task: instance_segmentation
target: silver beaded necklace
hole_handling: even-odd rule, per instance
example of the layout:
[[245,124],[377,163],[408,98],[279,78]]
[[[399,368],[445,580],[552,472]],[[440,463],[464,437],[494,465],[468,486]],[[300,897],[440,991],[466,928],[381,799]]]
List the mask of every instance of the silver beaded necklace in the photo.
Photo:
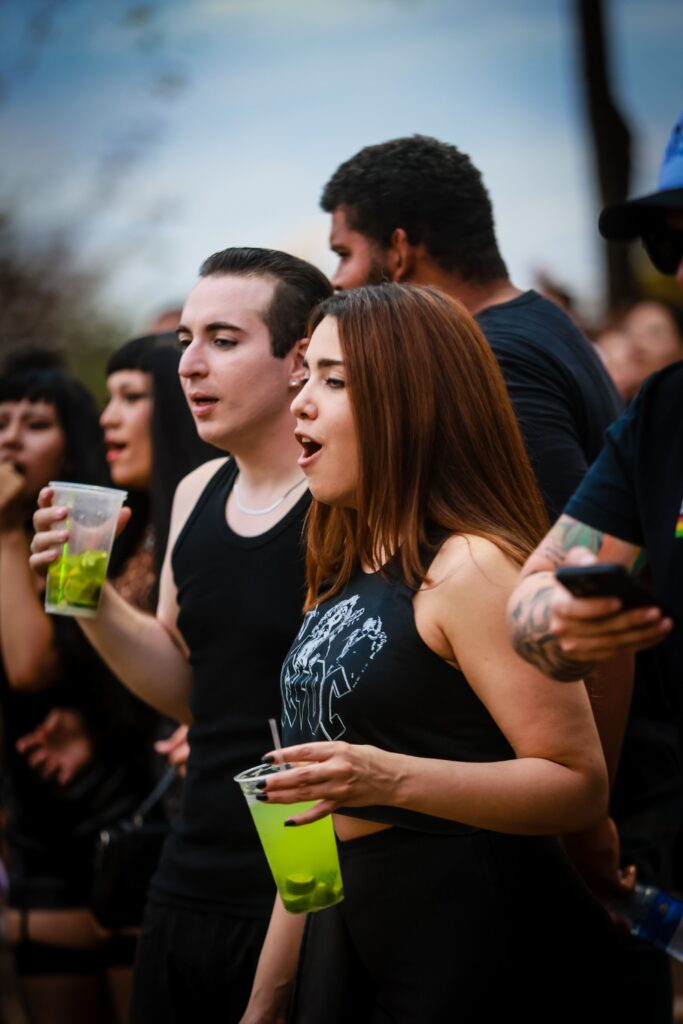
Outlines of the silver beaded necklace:
[[273,511],[280,506],[289,495],[307,479],[304,475],[270,505],[264,508],[256,509],[249,508],[241,503],[238,490],[239,476],[235,481],[233,488],[236,503],[240,511],[249,515],[264,515]]

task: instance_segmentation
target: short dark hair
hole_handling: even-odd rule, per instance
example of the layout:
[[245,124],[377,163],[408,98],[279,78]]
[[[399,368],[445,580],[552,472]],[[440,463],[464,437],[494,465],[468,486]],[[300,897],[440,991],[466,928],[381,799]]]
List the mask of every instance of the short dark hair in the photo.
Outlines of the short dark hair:
[[275,287],[270,305],[263,315],[271,337],[271,351],[275,357],[284,358],[298,340],[305,337],[308,318],[314,307],[332,294],[332,287],[323,273],[311,264],[297,257],[275,250],[246,247],[234,247],[218,252],[207,258],[200,267],[199,273],[201,277],[219,274],[265,277],[274,279]]
[[484,282],[508,276],[496,241],[491,202],[480,173],[466,156],[454,146],[424,135],[413,135],[366,147],[340,165],[323,190],[320,207],[330,213],[340,206],[346,207],[349,226],[376,242],[384,249],[389,247],[393,230],[403,227],[412,245],[422,244],[439,267],[447,272],[457,271],[464,279]]

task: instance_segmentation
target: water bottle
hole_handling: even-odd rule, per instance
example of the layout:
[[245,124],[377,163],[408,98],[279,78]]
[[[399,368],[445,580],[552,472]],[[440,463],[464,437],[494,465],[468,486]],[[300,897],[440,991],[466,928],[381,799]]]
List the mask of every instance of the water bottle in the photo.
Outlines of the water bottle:
[[614,909],[627,920],[632,934],[662,950],[683,962],[683,903],[665,892],[654,887],[637,883],[631,897],[614,901]]

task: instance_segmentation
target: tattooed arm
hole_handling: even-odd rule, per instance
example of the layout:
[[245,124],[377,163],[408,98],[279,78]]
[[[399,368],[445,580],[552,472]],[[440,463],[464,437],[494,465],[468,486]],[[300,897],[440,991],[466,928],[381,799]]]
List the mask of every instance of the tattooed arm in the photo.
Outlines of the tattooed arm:
[[590,527],[566,515],[562,515],[524,566],[520,580],[508,603],[508,616],[514,646],[518,654],[551,678],[562,681],[576,680],[596,665],[624,650],[634,651],[653,645],[665,637],[672,627],[671,620],[664,618],[660,609],[652,607],[622,612],[619,598],[574,598],[555,578],[555,569],[562,565],[588,565],[598,561],[619,562],[632,572],[639,564],[641,551],[637,546]]

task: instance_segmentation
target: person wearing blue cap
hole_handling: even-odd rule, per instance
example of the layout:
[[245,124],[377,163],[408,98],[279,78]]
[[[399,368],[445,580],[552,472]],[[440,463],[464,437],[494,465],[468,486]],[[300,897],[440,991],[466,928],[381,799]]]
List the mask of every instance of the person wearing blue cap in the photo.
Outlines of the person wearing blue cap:
[[[683,721],[683,500],[683,362],[674,363],[647,380],[626,413],[607,431],[604,449],[546,537],[528,560],[507,608],[514,645],[520,655],[553,679],[577,679],[620,653],[647,652],[647,673],[641,662],[637,673],[651,693],[643,695],[665,713],[656,727],[660,739],[664,729],[674,733]],[[675,124],[665,150],[656,192],[605,208],[598,224],[604,237],[616,241],[640,238],[657,270],[675,277],[683,288],[683,111]],[[642,608],[626,609],[618,596],[576,598],[556,580],[555,571],[561,566],[588,566],[615,561],[637,576],[648,561],[648,584],[652,596]],[[661,977],[658,1008],[648,1001],[648,1020],[671,1020],[671,995]],[[635,882],[634,870],[618,871],[618,846],[609,853],[616,882],[628,890]],[[661,820],[650,819],[649,832],[650,843],[662,845]],[[665,881],[667,850],[661,851],[658,883]],[[680,781],[672,804],[681,804]]]
[[647,195],[607,207],[600,216],[599,229],[606,240],[623,241],[639,237],[656,269],[666,275],[675,275],[679,283],[683,288],[683,111],[673,127],[662,161],[657,191]]
[[[510,604],[511,627],[518,652],[554,679],[575,679],[621,650],[637,651],[662,642],[659,659],[666,665],[666,678],[678,687],[683,676],[683,629],[675,624],[683,621],[683,418],[679,412],[683,398],[683,362],[676,362],[648,379],[627,412],[607,431],[605,447],[566,506],[562,516],[527,562]],[[683,288],[683,112],[674,126],[664,154],[657,192],[606,208],[598,222],[603,236],[614,240],[640,237],[655,266],[663,273],[675,276]],[[653,599],[648,606],[626,611],[617,597],[575,598],[551,576],[561,564],[587,565],[606,560],[622,563],[632,574],[642,567],[641,551],[647,555],[653,576]]]

